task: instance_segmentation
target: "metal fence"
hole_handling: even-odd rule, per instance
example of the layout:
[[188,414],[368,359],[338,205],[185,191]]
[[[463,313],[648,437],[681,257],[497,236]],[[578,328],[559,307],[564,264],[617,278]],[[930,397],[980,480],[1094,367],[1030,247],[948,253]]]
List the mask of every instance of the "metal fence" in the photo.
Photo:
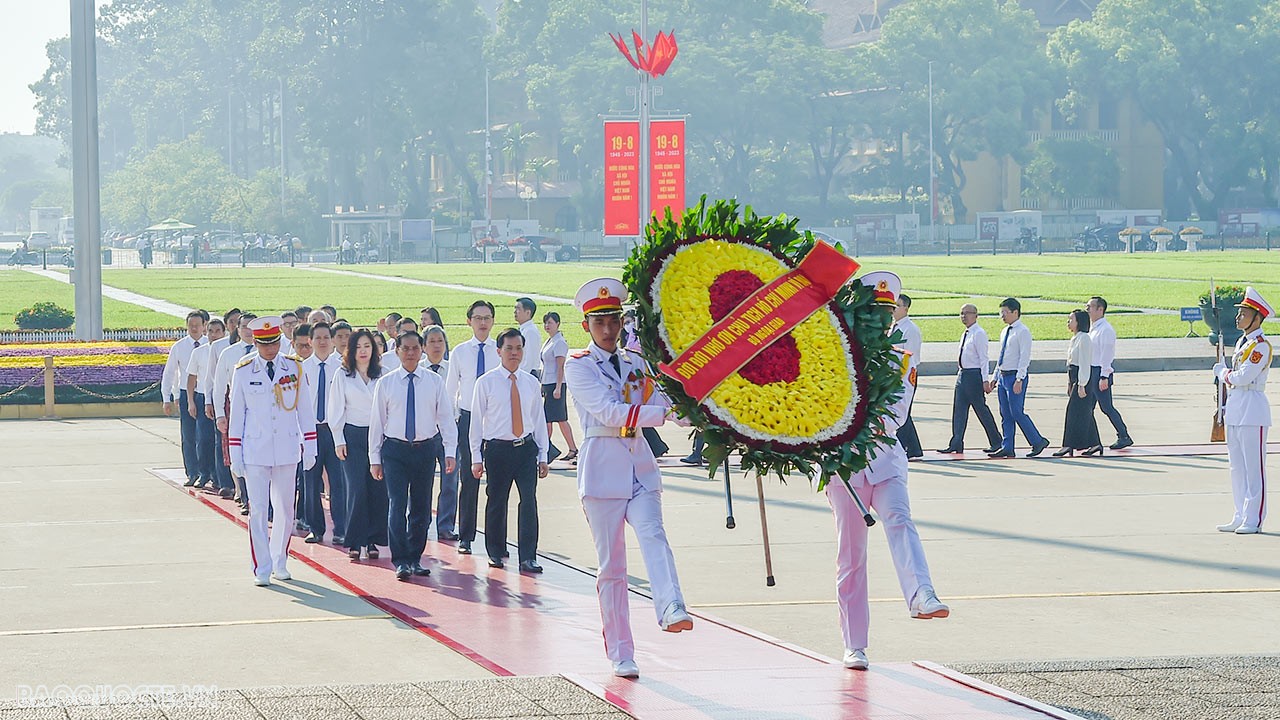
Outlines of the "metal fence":
[[[149,341],[176,341],[185,334],[185,330],[176,329],[136,329],[108,330],[104,332],[104,340],[140,342]],[[72,330],[33,331],[20,331],[0,331],[0,344],[68,342],[76,340]],[[5,354],[0,350],[0,356]]]

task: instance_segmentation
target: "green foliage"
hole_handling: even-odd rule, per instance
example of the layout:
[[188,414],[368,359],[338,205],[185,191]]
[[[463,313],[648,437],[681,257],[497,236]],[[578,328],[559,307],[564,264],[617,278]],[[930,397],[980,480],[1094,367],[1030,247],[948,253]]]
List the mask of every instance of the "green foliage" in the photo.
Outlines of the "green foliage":
[[1068,197],[1114,198],[1118,188],[1120,170],[1115,154],[1105,143],[1097,140],[1082,140],[1046,138],[1036,144],[1031,161],[1023,168],[1024,195],[1035,197]]
[[[888,405],[901,396],[902,378],[886,331],[892,316],[874,305],[871,289],[857,282],[847,283],[832,303],[855,335],[849,339],[862,347],[863,364],[860,370],[866,377],[866,423],[851,440],[840,444],[814,445],[796,450],[744,438],[713,422],[696,400],[685,393],[680,381],[659,373],[657,380],[679,414],[702,432],[710,477],[714,477],[721,464],[734,452],[743,452],[742,467],[761,475],[772,473],[784,480],[792,470],[819,479],[819,490],[834,475],[845,479],[864,468],[879,436],[885,435],[884,420]],[[785,258],[793,268],[817,244],[811,233],[797,232],[798,218],[758,216],[749,206],[740,213],[737,201],[718,200],[709,206],[704,195],[696,206],[686,211],[678,224],[670,213],[663,219],[654,218],[645,228],[647,241],[633,250],[624,267],[623,279],[635,303],[638,329],[645,358],[672,360],[659,336],[663,308],[652,305],[652,287],[659,264],[677,245],[710,237],[732,238],[763,247]]]
[[20,330],[53,330],[70,328],[74,320],[73,313],[51,302],[37,302],[33,306],[23,309],[14,316],[14,322]]
[[[1214,294],[1218,308],[1229,308],[1233,309],[1235,305],[1243,301],[1246,290],[1244,287],[1237,285],[1219,285],[1214,288]],[[1208,305],[1211,299],[1210,293],[1206,291],[1199,296],[1199,304],[1203,306]]]

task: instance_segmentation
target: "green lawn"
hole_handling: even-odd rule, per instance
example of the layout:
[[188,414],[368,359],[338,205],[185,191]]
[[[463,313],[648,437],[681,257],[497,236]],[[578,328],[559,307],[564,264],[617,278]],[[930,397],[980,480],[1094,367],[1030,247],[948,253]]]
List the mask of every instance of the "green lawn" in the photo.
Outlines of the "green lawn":
[[[39,302],[49,301],[74,312],[74,288],[70,285],[20,270],[19,269],[0,269],[0,330],[17,330],[14,317],[18,312]],[[182,324],[175,319],[163,314],[134,305],[110,299],[104,298],[104,326],[108,328],[145,328],[174,326]]]
[[[1280,252],[1234,251],[1168,255],[1084,254],[861,258],[862,270],[891,269],[903,277],[906,291],[914,296],[913,312],[928,341],[954,341],[959,334],[958,308],[967,301],[977,305],[989,332],[998,331],[997,304],[1008,295],[1023,302],[1025,320],[1038,339],[1066,338],[1065,317],[1070,308],[1082,307],[1089,296],[1100,293],[1111,303],[1111,319],[1121,337],[1181,337],[1188,329],[1171,310],[1196,304],[1211,275],[1221,284],[1252,284],[1272,300],[1280,300],[1280,287],[1271,269]],[[426,304],[441,309],[454,341],[465,336],[465,308],[477,297],[487,298],[497,306],[500,325],[510,322],[510,296],[440,288],[291,268],[151,269],[104,269],[104,283],[220,314],[232,305],[272,313],[301,304],[334,304],[353,324],[371,324],[391,309],[414,314]],[[582,282],[598,276],[621,276],[621,262],[546,264],[485,264],[475,263],[339,266],[322,267],[498,290],[570,298]],[[10,327],[13,312],[45,297],[71,305],[71,288],[27,273],[8,272],[0,289],[0,327]],[[165,316],[107,300],[107,326],[175,326],[180,324]],[[586,341],[583,332],[571,320],[564,328],[572,346]],[[545,303],[538,311],[556,310],[570,320],[576,316],[568,303]]]

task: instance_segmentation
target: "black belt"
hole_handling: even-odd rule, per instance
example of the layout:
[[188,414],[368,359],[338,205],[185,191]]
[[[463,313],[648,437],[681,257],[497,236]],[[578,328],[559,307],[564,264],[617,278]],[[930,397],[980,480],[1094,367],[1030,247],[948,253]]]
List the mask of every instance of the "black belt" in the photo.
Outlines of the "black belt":
[[1001,370],[1000,373],[1003,376],[1016,375],[1018,371],[1016,370]]
[[529,434],[524,437],[514,440],[492,439],[486,439],[482,442],[485,444],[495,444],[507,447],[520,447],[533,441],[533,435]]
[[428,438],[422,440],[408,441],[397,438],[387,437],[384,438],[386,442],[396,445],[408,447],[419,447],[435,441],[439,439],[440,435],[438,433]]
[[980,373],[982,368],[964,368],[960,368],[961,372],[968,373]]

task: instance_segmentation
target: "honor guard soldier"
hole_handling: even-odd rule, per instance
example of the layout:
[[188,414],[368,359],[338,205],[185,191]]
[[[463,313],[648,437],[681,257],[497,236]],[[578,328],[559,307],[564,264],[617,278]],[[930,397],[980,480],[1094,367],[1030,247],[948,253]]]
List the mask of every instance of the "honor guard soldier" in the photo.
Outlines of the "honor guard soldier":
[[634,530],[649,577],[659,625],[667,633],[693,629],[692,619],[686,610],[675,567],[674,558],[664,530],[661,505],[662,478],[657,462],[638,428],[662,426],[670,415],[670,403],[657,389],[645,360],[618,347],[625,285],[616,280],[604,277],[584,284],[575,296],[575,305],[585,316],[583,325],[593,340],[586,349],[572,353],[565,365],[565,379],[584,429],[577,470],[578,491],[597,549],[599,570],[597,586],[607,657],[612,661],[615,676],[633,678],[639,676],[629,618],[625,526],[628,522]]
[[[258,351],[237,363],[232,375],[228,440],[232,473],[245,478],[250,507],[249,531],[253,573],[258,586],[269,586],[272,573],[278,580],[289,580],[291,576],[286,567],[289,542],[294,528],[294,500],[296,469],[301,459],[305,471],[314,466],[317,454],[315,419],[301,362],[297,357],[280,353],[281,319],[275,315],[256,319],[249,325]],[[275,532],[268,534],[268,513],[270,509]]]
[[1229,367],[1220,362],[1214,366],[1215,375],[1227,388],[1224,422],[1229,455],[1234,511],[1231,522],[1217,527],[1218,531],[1240,534],[1258,534],[1266,515],[1265,500],[1265,477],[1267,432],[1271,422],[1271,414],[1265,388],[1268,371],[1273,359],[1273,348],[1262,332],[1261,325],[1274,311],[1256,290],[1249,286],[1242,301],[1237,307],[1236,326],[1244,333],[1237,343]]
[[[894,436],[907,417],[914,390],[907,378],[911,365],[909,353],[898,350],[903,376],[903,394],[890,408],[884,419],[885,430],[866,468],[850,477],[848,488],[838,477],[829,478],[824,491],[835,515],[837,536],[837,596],[845,650],[842,663],[849,669],[865,670],[869,666],[866,654],[870,619],[866,569],[868,528],[850,490],[856,491],[867,506],[875,509],[883,521],[891,556],[911,617],[921,619],[946,618],[950,609],[939,601],[933,588],[925,554],[910,511],[907,483],[908,466],[907,453]],[[864,274],[859,281],[875,289],[876,303],[888,311],[895,306],[902,282],[894,273],[881,271]]]

